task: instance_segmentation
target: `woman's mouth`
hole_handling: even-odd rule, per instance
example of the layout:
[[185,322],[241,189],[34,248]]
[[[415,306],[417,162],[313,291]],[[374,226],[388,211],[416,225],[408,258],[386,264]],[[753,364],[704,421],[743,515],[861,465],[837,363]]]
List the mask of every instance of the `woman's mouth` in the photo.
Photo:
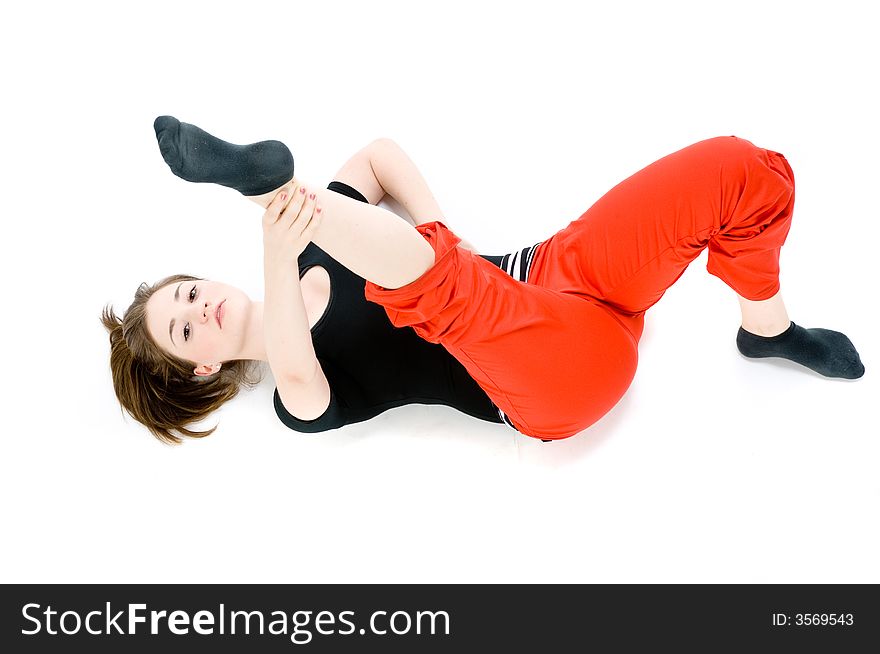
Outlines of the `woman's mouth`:
[[222,329],[223,308],[224,302],[225,304],[225,299],[219,303],[215,311],[215,317],[217,321],[219,327]]

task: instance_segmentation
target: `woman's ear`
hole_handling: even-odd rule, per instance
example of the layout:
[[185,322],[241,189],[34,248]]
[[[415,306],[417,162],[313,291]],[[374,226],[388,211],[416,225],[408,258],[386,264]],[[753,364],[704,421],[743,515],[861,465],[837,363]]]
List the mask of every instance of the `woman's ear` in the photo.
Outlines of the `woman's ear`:
[[197,376],[208,376],[217,373],[221,368],[222,364],[218,363],[214,364],[204,364],[200,365],[194,369],[194,374]]

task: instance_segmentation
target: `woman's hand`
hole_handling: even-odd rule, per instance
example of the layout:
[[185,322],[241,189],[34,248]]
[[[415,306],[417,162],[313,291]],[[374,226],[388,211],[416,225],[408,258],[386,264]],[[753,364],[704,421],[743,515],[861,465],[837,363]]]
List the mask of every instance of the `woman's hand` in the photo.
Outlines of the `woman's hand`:
[[310,242],[320,222],[322,208],[317,206],[316,195],[301,185],[278,193],[268,206],[263,216],[264,246],[264,258],[266,263],[278,265],[296,264],[298,257]]

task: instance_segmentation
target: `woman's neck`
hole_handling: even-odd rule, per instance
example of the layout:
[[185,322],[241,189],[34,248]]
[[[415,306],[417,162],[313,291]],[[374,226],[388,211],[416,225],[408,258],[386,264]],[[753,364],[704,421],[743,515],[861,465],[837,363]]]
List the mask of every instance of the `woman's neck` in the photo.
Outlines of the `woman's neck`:
[[262,301],[256,302],[252,301],[250,307],[250,316],[248,321],[241,353],[239,359],[255,360],[267,362],[268,358],[266,352],[263,325],[263,309],[264,305]]

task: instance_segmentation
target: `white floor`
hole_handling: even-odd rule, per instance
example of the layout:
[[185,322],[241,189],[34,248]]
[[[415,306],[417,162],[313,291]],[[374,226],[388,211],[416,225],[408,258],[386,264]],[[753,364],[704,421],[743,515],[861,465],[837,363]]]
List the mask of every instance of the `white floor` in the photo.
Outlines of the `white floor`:
[[[595,10],[571,2],[513,3],[329,3],[235,4],[235,10],[152,3],[142,9],[52,3],[13,10],[0,41],[4,62],[3,245],[4,434],[0,459],[1,582],[880,582],[877,295],[878,175],[877,39],[861,4],[738,3],[735,12],[710,9],[705,3],[603,3]],[[621,403],[595,427],[567,441],[545,444],[440,407],[408,406],[332,433],[308,435],[287,431],[273,415],[271,377],[221,410],[215,435],[174,449],[162,446],[118,409],[109,377],[107,337],[97,319],[104,302],[125,310],[137,285],[177,271],[221,279],[262,297],[260,210],[227,189],[185,184],[167,171],[153,139],[152,119],[167,112],[237,143],[277,137],[292,146],[301,178],[325,184],[349,155],[378,135],[395,138],[421,167],[454,230],[489,254],[503,253],[551,236],[620,180],[662,155],[709,136],[735,134],[787,155],[797,175],[797,211],[782,261],[784,294],[796,323],[844,330],[859,349],[869,372],[858,382],[830,381],[791,365],[748,362],[734,348],[738,311],[733,294],[697,261],[649,315],[636,381]]]

